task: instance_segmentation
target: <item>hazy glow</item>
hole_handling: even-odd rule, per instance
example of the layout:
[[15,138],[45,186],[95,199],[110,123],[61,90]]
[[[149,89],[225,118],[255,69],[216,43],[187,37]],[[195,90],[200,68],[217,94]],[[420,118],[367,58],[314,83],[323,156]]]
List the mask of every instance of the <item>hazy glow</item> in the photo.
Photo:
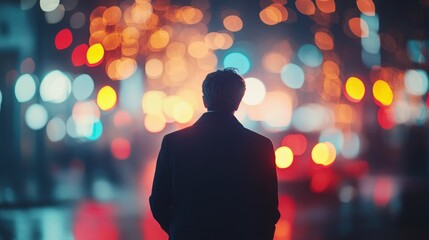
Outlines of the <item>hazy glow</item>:
[[148,59],[145,65],[145,70],[147,77],[152,78],[158,78],[162,76],[163,70],[163,63],[160,59],[154,58]]
[[256,105],[261,103],[265,97],[266,93],[266,89],[264,84],[263,83],[263,82],[256,78],[245,78],[246,89],[245,94],[242,100],[245,104],[252,105]]
[[376,102],[384,106],[388,106],[392,104],[393,100],[393,93],[388,83],[382,80],[378,80],[374,83],[373,88],[373,95]]
[[61,141],[65,136],[66,134],[66,127],[65,123],[61,118],[57,117],[55,117],[48,122],[46,129],[47,136],[50,141],[55,142]]
[[74,79],[72,87],[72,92],[74,96],[76,99],[81,101],[86,99],[90,97],[94,89],[94,83],[92,77],[87,74],[82,74],[80,75]]
[[30,74],[24,74],[19,77],[16,82],[15,87],[15,95],[19,103],[20,102],[26,102],[32,99],[34,96],[36,92],[36,86],[35,82],[33,78]]
[[237,52],[233,52],[225,56],[223,63],[224,68],[230,67],[237,68],[239,72],[240,75],[244,75],[245,74],[250,70],[250,65],[251,67],[250,61],[248,57],[242,53]]
[[163,112],[163,101],[166,96],[164,92],[158,91],[149,91],[145,93],[144,94],[142,98],[142,108],[144,113],[153,115],[160,114]]
[[276,149],[275,154],[275,161],[278,168],[286,168],[290,167],[293,162],[293,154],[292,150],[289,147],[283,146]]
[[417,70],[407,70],[405,73],[404,80],[405,88],[406,92],[412,95],[419,96],[421,96],[427,93],[429,85],[427,73],[423,70],[419,69]]
[[316,164],[327,166],[331,164],[335,161],[336,155],[336,153],[335,148],[333,144],[329,142],[320,142],[314,146],[311,153],[312,159]]
[[61,103],[65,101],[69,96],[71,92],[71,83],[68,77],[62,72],[58,70],[54,70],[46,75],[42,81],[40,87],[40,94],[43,101],[48,102],[57,103]]
[[194,113],[194,111],[191,104],[188,102],[183,100],[175,104],[173,112],[173,117],[176,122],[181,123],[185,123],[189,122],[192,118]]
[[164,116],[160,114],[153,115],[149,114],[146,114],[144,118],[144,125],[147,130],[148,131],[154,133],[160,132],[161,131],[165,128],[166,124],[166,121]]
[[26,110],[25,115],[25,121],[28,127],[34,130],[38,130],[44,127],[46,124],[48,120],[48,114],[44,106],[43,106],[39,104],[33,104]]
[[365,87],[363,83],[359,78],[355,77],[350,77],[347,81],[345,86],[346,92],[348,97],[350,97],[350,100],[356,102],[360,102],[362,99],[365,93]]
[[261,119],[259,119],[263,121],[263,125],[267,130],[274,131],[279,131],[287,129],[289,127],[292,115],[293,108],[293,104],[291,96],[284,92],[280,91],[275,91],[273,92],[268,92],[263,102],[259,105],[260,109]]
[[332,119],[331,114],[324,106],[317,104],[308,104],[300,107],[295,110],[293,116],[292,121],[292,125],[298,130],[304,132],[310,132],[319,131],[326,127]]
[[130,143],[127,139],[123,138],[116,138],[111,142],[110,146],[112,154],[116,159],[121,160],[123,160],[128,159],[131,153],[131,147]]
[[323,59],[322,53],[320,51],[317,47],[311,44],[305,44],[300,47],[298,51],[298,56],[301,62],[310,67],[316,67],[320,65],[322,63]]
[[108,86],[103,86],[105,87],[101,88],[97,95],[97,105],[99,106],[101,110],[106,111],[107,111],[113,108],[116,104],[117,100],[117,96],[115,91],[112,87]]
[[360,152],[360,150],[361,144],[359,134],[358,136],[355,132],[351,132],[347,134],[344,134],[344,141],[341,154],[346,158],[351,159],[356,158]]
[[304,72],[301,67],[295,64],[291,63],[284,66],[281,71],[281,78],[284,84],[289,87],[293,89],[298,89],[302,87],[303,86],[305,77]]
[[41,9],[45,12],[49,12],[55,10],[58,6],[60,2],[60,0],[40,0],[40,5]]
[[3,96],[2,98],[2,94],[0,90],[0,109],[1,111],[2,100]]
[[87,61],[90,64],[96,64],[100,62],[103,59],[104,55],[104,50],[103,46],[99,43],[96,43],[88,48],[86,55]]
[[319,142],[328,142],[332,143],[335,147],[335,149],[338,154],[341,153],[343,146],[344,140],[343,133],[338,129],[333,128],[329,128],[321,131],[319,138]]

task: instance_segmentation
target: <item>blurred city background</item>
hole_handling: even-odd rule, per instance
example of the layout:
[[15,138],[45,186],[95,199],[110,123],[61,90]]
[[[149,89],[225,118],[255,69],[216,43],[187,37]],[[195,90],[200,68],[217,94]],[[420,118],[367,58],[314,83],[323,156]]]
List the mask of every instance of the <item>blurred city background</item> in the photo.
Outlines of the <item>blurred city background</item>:
[[428,130],[429,0],[180,0],[1,0],[0,8],[0,240],[99,240],[162,240],[167,238],[153,218],[147,203],[162,135],[192,125],[205,110],[201,100],[201,84],[207,73],[227,67],[235,67],[246,80],[247,91],[236,116],[245,126],[270,138],[275,146],[281,217],[277,225],[275,240],[388,239],[429,239],[429,134]]

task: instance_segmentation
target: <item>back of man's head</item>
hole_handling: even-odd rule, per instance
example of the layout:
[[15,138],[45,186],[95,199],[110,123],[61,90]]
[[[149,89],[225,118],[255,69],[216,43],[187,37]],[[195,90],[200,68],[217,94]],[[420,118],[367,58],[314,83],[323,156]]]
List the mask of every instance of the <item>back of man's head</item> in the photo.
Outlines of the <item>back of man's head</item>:
[[232,68],[227,68],[223,70],[218,70],[214,72],[207,75],[203,83],[202,87],[204,103],[206,107],[209,111],[230,112],[236,111],[244,95],[245,89],[245,84],[244,80],[241,76],[237,74],[236,70]]

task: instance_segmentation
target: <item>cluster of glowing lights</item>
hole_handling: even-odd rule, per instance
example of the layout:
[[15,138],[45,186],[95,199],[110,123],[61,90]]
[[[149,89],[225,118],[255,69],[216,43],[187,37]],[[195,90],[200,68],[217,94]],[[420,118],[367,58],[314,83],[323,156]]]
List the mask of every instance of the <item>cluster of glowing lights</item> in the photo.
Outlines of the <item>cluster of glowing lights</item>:
[[347,95],[346,95],[349,99],[350,100],[354,102],[360,102],[364,96],[365,94],[365,87],[363,81],[356,77],[351,77],[347,79],[345,86],[345,88]]
[[97,104],[101,110],[106,111],[110,110],[116,106],[117,100],[117,96],[116,92],[112,87],[108,86],[103,86],[99,91],[97,95]]
[[373,90],[373,95],[376,102],[378,104],[381,106],[389,106],[392,104],[393,100],[393,92],[391,88],[387,82],[383,80],[377,80],[373,85],[372,92]]
[[312,160],[317,164],[325,166],[331,165],[335,160],[336,158],[336,153],[335,146],[330,142],[320,142],[313,147],[311,154]]
[[293,162],[294,155],[292,151],[289,147],[283,146],[276,149],[275,154],[275,161],[278,168],[283,168],[281,169],[287,168],[291,166]]

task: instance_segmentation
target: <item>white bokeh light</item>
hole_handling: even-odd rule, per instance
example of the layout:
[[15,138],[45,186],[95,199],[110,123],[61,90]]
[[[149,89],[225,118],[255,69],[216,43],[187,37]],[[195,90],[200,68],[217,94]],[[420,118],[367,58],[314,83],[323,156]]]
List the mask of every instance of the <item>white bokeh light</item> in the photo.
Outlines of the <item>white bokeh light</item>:
[[246,78],[244,79],[246,84],[246,91],[242,100],[245,104],[250,105],[256,105],[261,103],[264,99],[266,94],[266,90],[265,86],[262,81],[256,78],[250,77],[251,78]]
[[60,0],[40,0],[40,5],[41,9],[45,12],[49,12],[55,10],[58,6],[60,2]]
[[73,82],[72,91],[73,89],[73,94],[76,99],[81,101],[86,99],[91,96],[92,93],[94,89],[94,83],[92,77],[87,74],[82,74],[75,78]]
[[42,105],[38,104],[33,104],[26,110],[25,115],[25,121],[28,127],[34,130],[38,130],[42,128],[46,125],[48,118],[48,114],[46,110]]
[[68,77],[62,72],[58,70],[54,70],[46,75],[42,81],[40,87],[40,94],[43,101],[48,102],[57,103],[61,103],[65,101],[69,96],[71,92],[71,83]]
[[30,100],[34,97],[36,90],[36,86],[35,82],[33,78],[30,74],[24,74],[19,77],[16,82],[14,92],[15,90],[15,95],[18,101],[22,103]]

